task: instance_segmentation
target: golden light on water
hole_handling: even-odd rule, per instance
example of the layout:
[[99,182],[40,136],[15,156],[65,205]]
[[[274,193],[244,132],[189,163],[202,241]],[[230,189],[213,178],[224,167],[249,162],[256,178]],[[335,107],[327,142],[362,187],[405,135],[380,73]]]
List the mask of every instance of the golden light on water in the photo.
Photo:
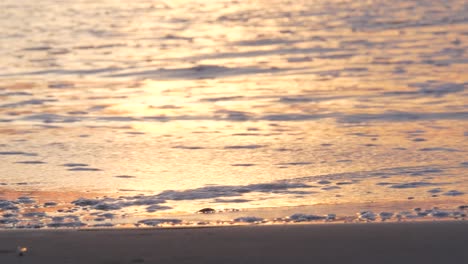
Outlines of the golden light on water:
[[[95,200],[82,202],[94,210],[99,204],[106,210],[118,210],[124,215],[168,215],[191,214],[203,207],[246,209],[271,207],[282,211],[286,207],[352,204],[356,205],[404,203],[458,205],[468,191],[466,176],[466,42],[463,2],[454,0],[452,6],[436,2],[428,6],[405,1],[383,3],[356,1],[302,1],[291,3],[283,1],[172,1],[166,4],[152,1],[137,1],[120,4],[115,1],[77,2],[59,6],[48,0],[42,4],[26,3],[22,6],[7,0],[3,4],[9,20],[0,20],[5,36],[0,46],[0,57],[4,63],[0,77],[0,118],[1,198],[15,203],[4,205],[12,208],[21,195],[30,196],[42,203],[45,197],[71,197],[60,205],[76,214],[82,205],[70,204],[81,196]],[[32,203],[21,205],[22,210],[32,210]]]

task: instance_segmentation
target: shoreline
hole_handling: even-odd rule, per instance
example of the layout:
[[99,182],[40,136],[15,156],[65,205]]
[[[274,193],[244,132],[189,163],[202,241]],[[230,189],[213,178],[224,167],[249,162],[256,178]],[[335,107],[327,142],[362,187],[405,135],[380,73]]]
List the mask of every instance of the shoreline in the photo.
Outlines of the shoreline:
[[[265,225],[166,228],[120,229],[6,230],[0,231],[0,263],[100,263],[270,263],[448,263],[468,259],[468,252],[464,249],[468,241],[468,221],[435,221],[428,222],[370,223]],[[16,246],[28,247],[28,251],[21,257],[16,254]]]
[[296,226],[325,226],[346,225],[350,226],[359,225],[408,225],[447,223],[464,223],[468,224],[468,219],[464,218],[460,218],[456,219],[452,218],[432,218],[424,219],[404,219],[399,221],[395,220],[387,220],[383,221],[371,220],[355,220],[351,221],[339,220],[330,221],[322,220],[314,220],[279,222],[270,221],[264,222],[232,222],[217,224],[204,224],[200,225],[194,224],[175,224],[147,225],[137,226],[133,225],[121,226],[102,226],[98,227],[94,226],[72,227],[52,227],[30,228],[0,228],[0,234],[11,232],[22,232],[26,233],[31,232],[69,232],[93,232],[114,231],[118,232],[123,231],[146,231],[169,230],[187,230],[227,228],[260,227]]
[[[1,200],[4,211],[3,219],[0,215],[0,229],[24,229],[75,228],[130,228],[134,226],[139,228],[161,226],[165,227],[180,226],[224,226],[250,224],[288,224],[294,222],[306,222],[312,224],[327,222],[345,223],[361,222],[442,221],[448,220],[457,221],[466,219],[468,205],[459,197],[453,197],[435,201],[428,200],[392,201],[351,202],[330,204],[324,203],[319,203],[311,205],[296,205],[272,207],[243,208],[214,206],[203,208],[213,210],[208,213],[201,213],[195,208],[190,212],[165,210],[153,212],[131,212],[110,208],[96,208],[86,203],[82,205],[55,203],[48,205],[35,202],[36,196],[19,196],[8,200]],[[95,200],[90,199],[85,201],[90,203]]]

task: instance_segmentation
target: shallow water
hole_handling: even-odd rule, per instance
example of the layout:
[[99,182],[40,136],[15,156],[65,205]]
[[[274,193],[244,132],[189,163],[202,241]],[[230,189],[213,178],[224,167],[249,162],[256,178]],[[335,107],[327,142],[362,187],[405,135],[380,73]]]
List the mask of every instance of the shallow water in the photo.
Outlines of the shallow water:
[[[303,215],[336,214],[344,220],[354,212],[376,210],[376,219],[416,219],[419,211],[429,210],[422,217],[463,218],[468,192],[468,144],[468,70],[468,7],[463,0],[435,1],[259,1],[126,1],[75,1],[65,4],[58,0],[24,1],[3,0],[0,4],[0,190],[0,228],[40,226],[61,227],[101,224],[123,226],[145,219],[186,219],[205,222],[204,218],[193,213],[203,208],[214,208],[216,213],[207,216],[212,224],[231,217],[239,222],[260,222],[277,217],[279,221],[332,220],[327,218],[315,219]],[[361,212],[353,220],[373,220]],[[406,209],[423,208],[408,214],[398,212]],[[152,221],[156,225],[176,222]],[[377,214],[384,209],[393,215]]]

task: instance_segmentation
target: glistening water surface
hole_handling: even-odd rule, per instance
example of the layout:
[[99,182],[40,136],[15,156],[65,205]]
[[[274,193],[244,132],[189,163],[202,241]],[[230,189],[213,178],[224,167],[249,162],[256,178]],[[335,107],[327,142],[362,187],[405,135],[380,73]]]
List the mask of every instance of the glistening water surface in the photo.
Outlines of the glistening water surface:
[[[468,6],[464,0],[358,1],[335,0],[173,1],[116,1],[2,0],[0,8],[0,228],[78,227],[183,224],[195,225],[246,222],[351,221],[430,219],[464,219],[467,210],[468,176],[467,142],[468,132]],[[202,208],[206,214],[195,214]]]

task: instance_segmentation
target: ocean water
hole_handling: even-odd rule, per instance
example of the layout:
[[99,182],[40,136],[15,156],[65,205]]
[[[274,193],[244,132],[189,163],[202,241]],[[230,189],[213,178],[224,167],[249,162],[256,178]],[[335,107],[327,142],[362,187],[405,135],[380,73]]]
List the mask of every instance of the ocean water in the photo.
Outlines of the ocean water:
[[383,0],[223,1],[154,0],[116,1],[2,0],[0,8],[0,228],[121,227],[139,226],[216,225],[252,223],[383,221],[410,221],[440,219],[464,219],[468,209],[468,6],[464,0]]

